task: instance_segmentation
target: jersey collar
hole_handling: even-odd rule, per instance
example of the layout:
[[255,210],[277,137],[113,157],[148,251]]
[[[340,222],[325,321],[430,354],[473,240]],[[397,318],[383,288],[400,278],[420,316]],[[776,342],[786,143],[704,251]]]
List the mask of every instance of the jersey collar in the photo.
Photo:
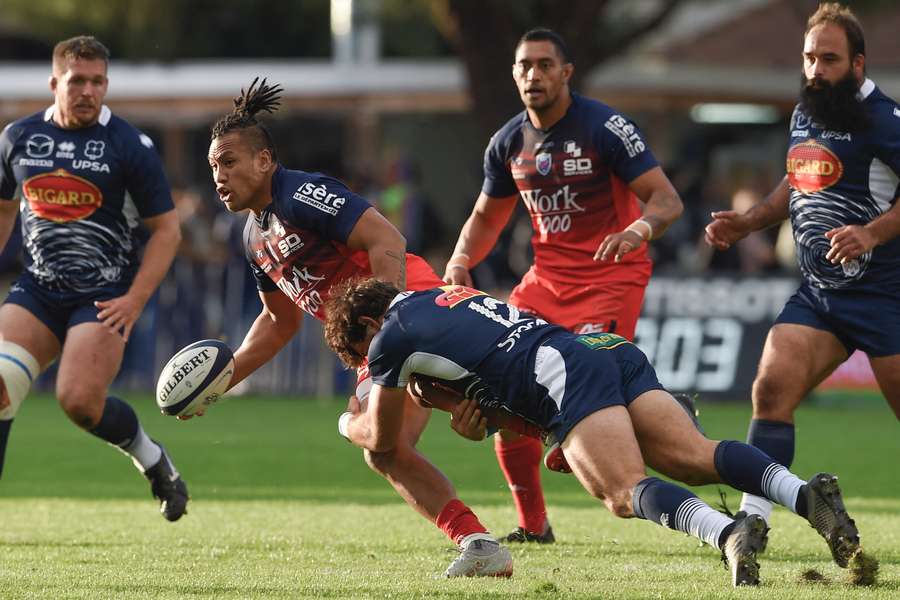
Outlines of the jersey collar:
[[857,93],[857,98],[860,102],[864,100],[875,90],[876,86],[872,80],[867,77],[860,87]]
[[[100,116],[99,114],[98,123],[103,126],[107,126],[112,116],[111,110],[105,104],[101,106]],[[55,110],[55,105],[52,105],[44,111],[44,121],[49,122],[53,117]]]

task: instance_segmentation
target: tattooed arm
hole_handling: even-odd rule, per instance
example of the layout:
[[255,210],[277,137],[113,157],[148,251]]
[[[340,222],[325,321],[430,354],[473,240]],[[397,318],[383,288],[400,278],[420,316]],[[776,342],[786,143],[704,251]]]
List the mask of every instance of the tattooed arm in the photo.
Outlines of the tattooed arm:
[[391,283],[401,290],[406,290],[406,241],[402,234],[374,208],[369,208],[357,222],[350,234],[347,244],[353,250],[365,250],[368,254],[371,268],[374,276],[383,281]]

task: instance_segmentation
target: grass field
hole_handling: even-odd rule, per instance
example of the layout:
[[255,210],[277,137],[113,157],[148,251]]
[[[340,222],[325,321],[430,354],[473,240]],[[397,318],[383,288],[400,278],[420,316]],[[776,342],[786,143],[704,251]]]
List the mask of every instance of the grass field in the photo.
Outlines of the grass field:
[[[798,415],[798,454],[793,470],[805,478],[819,469],[838,473],[867,550],[882,562],[878,586],[855,589],[843,581],[844,572],[832,565],[825,544],[803,521],[781,509],[775,513],[768,551],[761,559],[763,583],[759,589],[732,589],[717,552],[687,537],[644,521],[614,519],[569,476],[545,472],[546,493],[558,544],[548,547],[513,547],[516,574],[509,580],[442,580],[435,578],[455,556],[443,534],[400,502],[389,486],[364,465],[359,452],[336,435],[336,420],[341,403],[270,398],[236,398],[213,408],[207,417],[184,423],[158,415],[149,396],[128,398],[139,411],[146,429],[168,445],[192,491],[191,513],[175,525],[158,515],[147,485],[124,456],[71,426],[51,398],[36,396],[27,400],[15,423],[0,493],[0,598],[540,598],[866,598],[900,598],[900,428],[884,402],[845,407],[805,407]],[[496,533],[515,526],[514,513],[489,443],[474,444],[456,437],[445,424],[446,415],[437,413],[420,446],[455,482],[461,496]],[[705,406],[700,417],[711,436],[743,439],[749,414],[748,406]],[[800,573],[813,567],[824,575],[828,583],[802,583]],[[715,487],[698,489],[705,500],[717,499]],[[730,504],[735,508],[740,496],[729,490]]]

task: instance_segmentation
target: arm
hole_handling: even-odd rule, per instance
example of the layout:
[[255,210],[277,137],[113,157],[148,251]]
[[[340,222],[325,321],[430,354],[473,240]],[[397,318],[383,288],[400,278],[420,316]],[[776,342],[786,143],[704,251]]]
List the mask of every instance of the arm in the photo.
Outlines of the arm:
[[144,252],[139,269],[132,284],[125,295],[105,301],[97,301],[93,304],[98,308],[98,319],[114,333],[122,330],[123,339],[127,341],[133,326],[147,302],[161,282],[172,263],[181,239],[180,227],[176,211],[172,209],[164,213],[142,220],[151,232]]
[[234,352],[235,368],[229,387],[233,387],[275,356],[290,340],[302,326],[303,312],[281,291],[259,293],[264,307],[256,319],[238,349]]
[[594,256],[595,260],[607,260],[613,257],[616,263],[626,254],[640,247],[643,242],[661,237],[665,231],[683,213],[683,205],[677,192],[661,168],[657,166],[649,170],[632,180],[629,187],[645,206],[643,216],[621,232],[607,236],[602,242]]
[[351,415],[345,420],[341,419],[341,433],[355,445],[373,452],[386,452],[392,450],[396,445],[402,425],[406,392],[406,388],[392,388],[374,384],[370,393],[366,410],[362,412],[358,401],[354,402],[351,398],[350,411],[344,415]]
[[374,276],[380,280],[393,284],[401,290],[406,290],[406,240],[400,232],[375,209],[370,207],[363,214],[352,229],[347,241],[347,246],[354,250],[365,250],[368,254],[370,265]]
[[900,202],[895,197],[893,207],[864,226],[858,225],[848,225],[830,230],[825,234],[831,243],[831,248],[825,257],[835,264],[842,263],[856,258],[889,241],[900,235]]
[[8,242],[14,226],[19,210],[19,202],[14,200],[0,199],[0,250],[4,249]]
[[469,271],[486,257],[494,246],[499,235],[508,222],[518,200],[518,195],[503,197],[491,197],[481,191],[471,214],[462,228],[452,256],[448,262],[443,279],[449,283],[472,286],[472,281]]
[[718,211],[711,214],[713,221],[705,228],[705,239],[708,244],[720,250],[726,250],[733,244],[752,232],[764,229],[781,222],[789,217],[790,187],[786,176],[775,189],[761,202],[745,213],[739,214],[734,211]]

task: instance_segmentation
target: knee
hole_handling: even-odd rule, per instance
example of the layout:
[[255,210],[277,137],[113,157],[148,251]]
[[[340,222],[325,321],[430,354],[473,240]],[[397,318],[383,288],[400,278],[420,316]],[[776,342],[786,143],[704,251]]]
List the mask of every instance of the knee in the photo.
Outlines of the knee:
[[59,402],[66,415],[77,425],[86,430],[90,430],[97,426],[102,416],[103,397],[73,388],[61,388],[56,391]]
[[604,495],[603,501],[608,510],[617,517],[624,518],[629,518],[634,517],[632,502],[632,489],[619,489]]
[[790,408],[793,404],[787,397],[787,391],[779,378],[764,372],[757,376],[753,383],[752,392],[754,418],[767,418],[784,417],[783,413],[787,412],[788,416],[793,412]]

